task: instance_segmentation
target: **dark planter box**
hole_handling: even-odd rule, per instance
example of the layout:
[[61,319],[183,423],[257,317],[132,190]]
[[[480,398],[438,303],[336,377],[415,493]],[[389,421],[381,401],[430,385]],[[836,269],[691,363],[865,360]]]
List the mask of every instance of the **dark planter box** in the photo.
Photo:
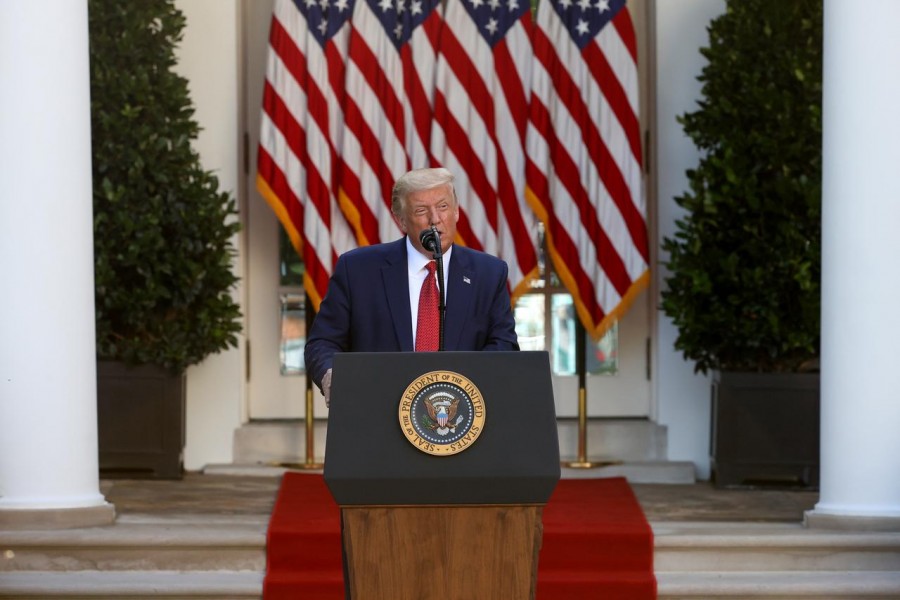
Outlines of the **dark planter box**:
[[98,361],[98,419],[99,465],[101,477],[179,479],[183,474],[183,450],[185,442],[185,375],[175,375],[157,366],[147,365],[128,367],[121,363],[108,361]]
[[713,384],[711,449],[713,479],[717,487],[751,487],[772,486],[817,489],[819,485],[819,373],[748,373],[722,372]]

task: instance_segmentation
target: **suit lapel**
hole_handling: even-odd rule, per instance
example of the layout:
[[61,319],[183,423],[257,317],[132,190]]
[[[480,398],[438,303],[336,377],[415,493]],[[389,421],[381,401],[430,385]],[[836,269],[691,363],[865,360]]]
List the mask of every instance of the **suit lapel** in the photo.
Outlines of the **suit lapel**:
[[408,266],[406,252],[406,242],[405,237],[394,243],[382,272],[383,283],[392,320],[401,351],[413,351],[413,336],[411,328],[411,316],[409,302]]
[[454,246],[450,262],[445,319],[444,340],[444,349],[450,351],[458,350],[459,346],[461,333],[471,306],[475,291],[475,275],[470,256],[466,254],[465,249],[459,246]]

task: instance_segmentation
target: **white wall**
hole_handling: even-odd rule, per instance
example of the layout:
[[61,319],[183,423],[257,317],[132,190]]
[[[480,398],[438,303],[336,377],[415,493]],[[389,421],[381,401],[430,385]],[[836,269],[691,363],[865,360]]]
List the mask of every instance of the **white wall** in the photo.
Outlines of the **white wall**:
[[[239,0],[177,0],[176,5],[186,16],[184,38],[178,51],[179,63],[175,70],[188,79],[191,98],[196,109],[195,118],[202,128],[195,145],[205,169],[213,171],[219,180],[220,190],[230,192],[237,200],[240,171],[239,86]],[[199,470],[209,463],[232,463],[234,430],[241,425],[244,408],[244,385],[243,336],[239,347],[212,356],[200,364],[189,368],[187,374],[187,439],[184,462],[186,470]],[[243,279],[234,293],[235,299],[243,304],[244,284]],[[244,277],[239,262],[234,266],[238,276]],[[240,253],[240,236],[235,236],[234,244]]]
[[[696,79],[706,62],[698,49],[708,45],[707,25],[711,19],[724,12],[725,0],[657,0],[655,21],[656,105],[657,140],[655,162],[657,169],[657,244],[675,233],[675,221],[683,212],[673,199],[689,189],[685,171],[696,166],[699,158],[697,149],[676,121],[676,116],[696,110],[701,85]],[[694,363],[686,361],[673,347],[677,331],[668,317],[659,312],[655,326],[656,370],[655,378],[658,422],[668,427],[668,457],[672,460],[688,460],[694,462],[698,479],[707,480],[710,474],[709,444],[710,434],[710,377],[693,373]],[[658,263],[654,272],[654,286],[657,291],[665,286],[666,269]],[[666,262],[667,258],[660,250],[659,263]]]

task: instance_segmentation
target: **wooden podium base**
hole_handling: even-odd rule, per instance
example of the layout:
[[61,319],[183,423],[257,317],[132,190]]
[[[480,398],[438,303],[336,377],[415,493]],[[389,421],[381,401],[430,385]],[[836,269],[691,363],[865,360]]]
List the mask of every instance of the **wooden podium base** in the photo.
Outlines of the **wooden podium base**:
[[530,505],[508,506],[422,506],[400,507],[342,507],[344,549],[347,555],[352,600],[471,600],[477,598],[534,599],[539,555],[542,537],[542,506]]

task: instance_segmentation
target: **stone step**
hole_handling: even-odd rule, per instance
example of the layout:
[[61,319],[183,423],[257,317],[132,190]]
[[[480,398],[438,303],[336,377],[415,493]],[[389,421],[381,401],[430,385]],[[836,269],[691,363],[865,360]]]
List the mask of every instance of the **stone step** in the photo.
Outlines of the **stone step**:
[[[232,599],[257,600],[262,598],[263,573],[252,571],[93,571],[60,572],[21,571],[2,574],[0,578],[0,597],[8,600],[41,598],[46,599],[64,599],[115,598],[121,600],[164,598],[168,600]],[[859,571],[799,572],[724,572],[656,573],[659,600],[739,599],[820,600],[884,600],[900,598],[900,572]]]
[[671,573],[684,572],[768,572],[859,571],[900,571],[900,532],[845,532],[806,528],[799,524],[653,523],[655,549],[654,568],[659,572]]
[[[594,462],[591,468],[573,468],[562,465],[561,474],[562,479],[624,477],[631,483],[676,484],[690,484],[695,482],[694,463],[687,461],[605,461],[601,459]],[[288,468],[287,464],[232,463],[228,464],[212,464],[204,467],[203,473],[210,475],[254,476],[267,477],[281,476]],[[321,472],[321,467],[319,467],[314,471]]]
[[265,551],[267,519],[232,519],[228,521],[188,515],[174,518],[156,518],[148,519],[121,517],[114,526],[65,530],[5,531],[0,539],[0,574],[19,571],[181,571],[241,571],[264,572],[266,563]]
[[686,573],[657,572],[657,599],[662,600],[708,600],[712,599],[735,600],[739,599],[802,600],[893,600],[900,598],[900,571],[829,571],[745,572],[694,572]]
[[112,598],[118,600],[140,600],[154,598],[172,600],[261,600],[263,575],[261,571],[146,571],[140,570],[114,571],[85,570],[64,572],[58,571],[24,571],[3,573],[0,577],[0,597],[6,600],[27,599],[85,599]]
[[[260,598],[265,566],[266,517],[225,517],[186,515],[159,517],[126,514],[114,526],[71,530],[29,531],[4,531],[0,537],[0,598],[123,598]],[[800,524],[746,523],[652,523],[655,540],[654,566],[661,600],[724,598],[841,599],[900,598],[900,533],[844,532],[805,528]]]
[[[695,479],[693,463],[687,462],[669,461],[666,455],[667,441],[667,428],[645,419],[590,419],[586,426],[585,452],[587,460],[599,462],[610,461],[616,462],[602,476],[625,476],[635,483],[693,483]],[[314,457],[306,457],[306,437],[305,420],[252,420],[236,430],[234,436],[234,467],[246,467],[254,465],[301,464],[307,462],[321,462],[324,455],[328,421],[320,419],[314,422],[313,435]],[[579,431],[577,419],[562,418],[557,420],[560,452],[563,461],[575,460],[579,451]]]

